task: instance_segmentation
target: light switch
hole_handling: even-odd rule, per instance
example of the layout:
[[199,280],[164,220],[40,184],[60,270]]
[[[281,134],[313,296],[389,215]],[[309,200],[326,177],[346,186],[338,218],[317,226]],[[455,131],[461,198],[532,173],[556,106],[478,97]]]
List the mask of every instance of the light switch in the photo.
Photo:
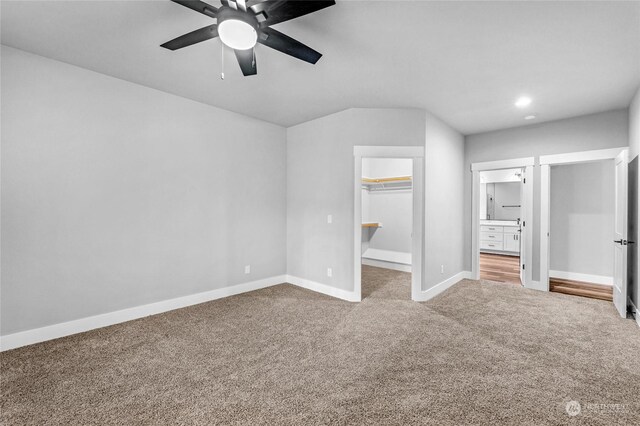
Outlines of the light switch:
[[332,224],[332,221],[333,219],[331,214],[327,216],[327,222],[328,224]]

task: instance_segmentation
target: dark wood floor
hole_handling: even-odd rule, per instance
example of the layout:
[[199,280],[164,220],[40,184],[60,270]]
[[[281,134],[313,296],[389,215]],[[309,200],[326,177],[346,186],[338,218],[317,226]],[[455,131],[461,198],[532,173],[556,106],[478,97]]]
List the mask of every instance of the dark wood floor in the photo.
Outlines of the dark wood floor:
[[549,283],[549,287],[550,291],[555,292],[572,295],[592,298],[610,301],[612,301],[613,287],[604,285],[583,282],[556,278],[550,278]]
[[484,253],[480,253],[480,279],[521,285],[520,276],[520,261],[519,257]]

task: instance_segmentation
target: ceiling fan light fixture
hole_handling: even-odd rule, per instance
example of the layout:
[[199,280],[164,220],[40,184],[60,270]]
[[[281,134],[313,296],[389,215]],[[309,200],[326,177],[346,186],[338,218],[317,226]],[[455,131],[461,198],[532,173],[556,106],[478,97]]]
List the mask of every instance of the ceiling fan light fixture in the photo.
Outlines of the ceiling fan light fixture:
[[218,14],[218,33],[221,40],[226,46],[236,50],[247,50],[253,48],[257,41],[257,21],[254,19],[250,19],[246,13],[239,13],[235,10],[224,8]]

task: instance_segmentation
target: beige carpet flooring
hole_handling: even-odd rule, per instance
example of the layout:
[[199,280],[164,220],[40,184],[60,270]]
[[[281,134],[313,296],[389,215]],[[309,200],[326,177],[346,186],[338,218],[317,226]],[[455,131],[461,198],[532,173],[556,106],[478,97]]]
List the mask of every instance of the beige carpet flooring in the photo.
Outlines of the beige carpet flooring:
[[[1,353],[1,421],[2,425],[177,424],[339,424],[423,424],[446,425],[481,424],[536,425],[567,424],[640,425],[640,328],[632,321],[619,319],[611,303],[560,294],[543,293],[492,282],[462,281],[430,302],[416,303],[409,300],[410,274],[365,266],[363,276],[363,303],[344,302],[285,284],[86,333]],[[570,418],[564,407],[573,399],[581,404],[581,413]]]

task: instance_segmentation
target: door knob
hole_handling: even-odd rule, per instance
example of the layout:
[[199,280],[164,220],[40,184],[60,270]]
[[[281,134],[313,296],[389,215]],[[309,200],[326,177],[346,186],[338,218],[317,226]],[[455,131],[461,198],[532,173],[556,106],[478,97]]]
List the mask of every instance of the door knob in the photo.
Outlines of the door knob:
[[623,240],[614,240],[614,243],[623,245]]

